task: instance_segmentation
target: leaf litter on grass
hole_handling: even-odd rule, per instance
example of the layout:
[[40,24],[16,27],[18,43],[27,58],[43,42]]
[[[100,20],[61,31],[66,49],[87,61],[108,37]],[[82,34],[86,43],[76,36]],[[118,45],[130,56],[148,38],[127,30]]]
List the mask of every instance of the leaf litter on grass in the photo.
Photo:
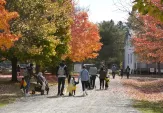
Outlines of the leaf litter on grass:
[[[0,107],[1,107],[7,104],[12,103],[17,99],[23,96],[25,95],[21,92],[20,87],[20,83],[15,83],[11,82],[11,75],[0,75]],[[57,80],[56,76],[55,76],[51,74],[45,74],[45,76],[48,82],[49,82],[49,86],[51,86],[55,85]],[[36,83],[36,80],[31,80],[31,84],[30,89],[31,90],[33,89]],[[20,81],[22,77],[22,76],[20,77],[19,75],[18,80]],[[31,94],[31,91],[30,92]]]
[[163,78],[158,78],[152,79],[154,78],[137,77],[129,79],[125,79],[121,80],[122,83],[125,87],[125,91],[134,101],[134,107],[141,110],[144,113],[163,113]]

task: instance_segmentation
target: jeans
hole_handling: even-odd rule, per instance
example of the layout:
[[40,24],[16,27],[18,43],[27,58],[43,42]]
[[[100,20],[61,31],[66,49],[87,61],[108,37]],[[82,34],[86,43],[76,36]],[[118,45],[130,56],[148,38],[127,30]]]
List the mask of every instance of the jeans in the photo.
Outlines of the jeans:
[[[63,94],[64,87],[65,83],[65,77],[59,77],[58,80],[58,95]],[[62,85],[62,86],[61,87],[61,85]]]
[[28,93],[30,88],[30,78],[27,82],[26,91],[26,93]]
[[88,81],[82,81],[82,89],[84,92],[88,84]]

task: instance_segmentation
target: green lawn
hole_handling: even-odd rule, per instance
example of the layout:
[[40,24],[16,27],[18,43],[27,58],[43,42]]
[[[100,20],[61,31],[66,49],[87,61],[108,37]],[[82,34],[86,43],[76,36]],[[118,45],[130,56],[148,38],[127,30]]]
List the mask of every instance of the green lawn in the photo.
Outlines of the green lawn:
[[0,107],[2,107],[6,105],[7,104],[1,103],[0,102]]
[[13,103],[16,99],[18,97],[13,96],[15,97],[9,96],[6,97],[2,99],[1,97],[0,102],[0,107],[2,107],[10,103]]
[[143,112],[141,113],[163,113],[163,102],[155,102],[141,101],[135,101],[134,103],[134,107],[141,111]]

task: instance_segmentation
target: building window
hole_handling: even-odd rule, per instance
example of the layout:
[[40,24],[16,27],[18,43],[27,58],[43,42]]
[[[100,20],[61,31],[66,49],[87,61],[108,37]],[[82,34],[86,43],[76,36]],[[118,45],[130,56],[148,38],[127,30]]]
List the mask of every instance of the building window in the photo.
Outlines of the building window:
[[129,59],[129,53],[128,56],[128,65],[130,60]]
[[132,65],[132,52],[130,55],[130,62]]

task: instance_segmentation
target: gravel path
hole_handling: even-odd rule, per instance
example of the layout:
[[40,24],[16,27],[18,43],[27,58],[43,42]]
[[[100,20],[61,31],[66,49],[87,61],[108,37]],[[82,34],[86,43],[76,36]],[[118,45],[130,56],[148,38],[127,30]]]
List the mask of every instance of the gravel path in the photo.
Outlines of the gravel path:
[[74,97],[69,97],[66,95],[63,97],[59,97],[55,96],[57,93],[56,87],[51,88],[49,96],[45,95],[44,96],[38,95],[20,98],[16,103],[10,104],[2,108],[0,108],[0,113],[140,113],[140,112],[133,108],[132,105],[132,100],[131,100],[126,96],[123,88],[124,88],[120,82],[120,80],[117,76],[115,80],[111,79],[110,85],[108,90],[99,90],[99,81],[97,78],[96,85],[97,86],[96,90],[90,90],[88,91],[88,95],[84,97],[82,95],[81,88],[81,84],[77,85],[78,87],[76,92],[77,92],[76,96]]

